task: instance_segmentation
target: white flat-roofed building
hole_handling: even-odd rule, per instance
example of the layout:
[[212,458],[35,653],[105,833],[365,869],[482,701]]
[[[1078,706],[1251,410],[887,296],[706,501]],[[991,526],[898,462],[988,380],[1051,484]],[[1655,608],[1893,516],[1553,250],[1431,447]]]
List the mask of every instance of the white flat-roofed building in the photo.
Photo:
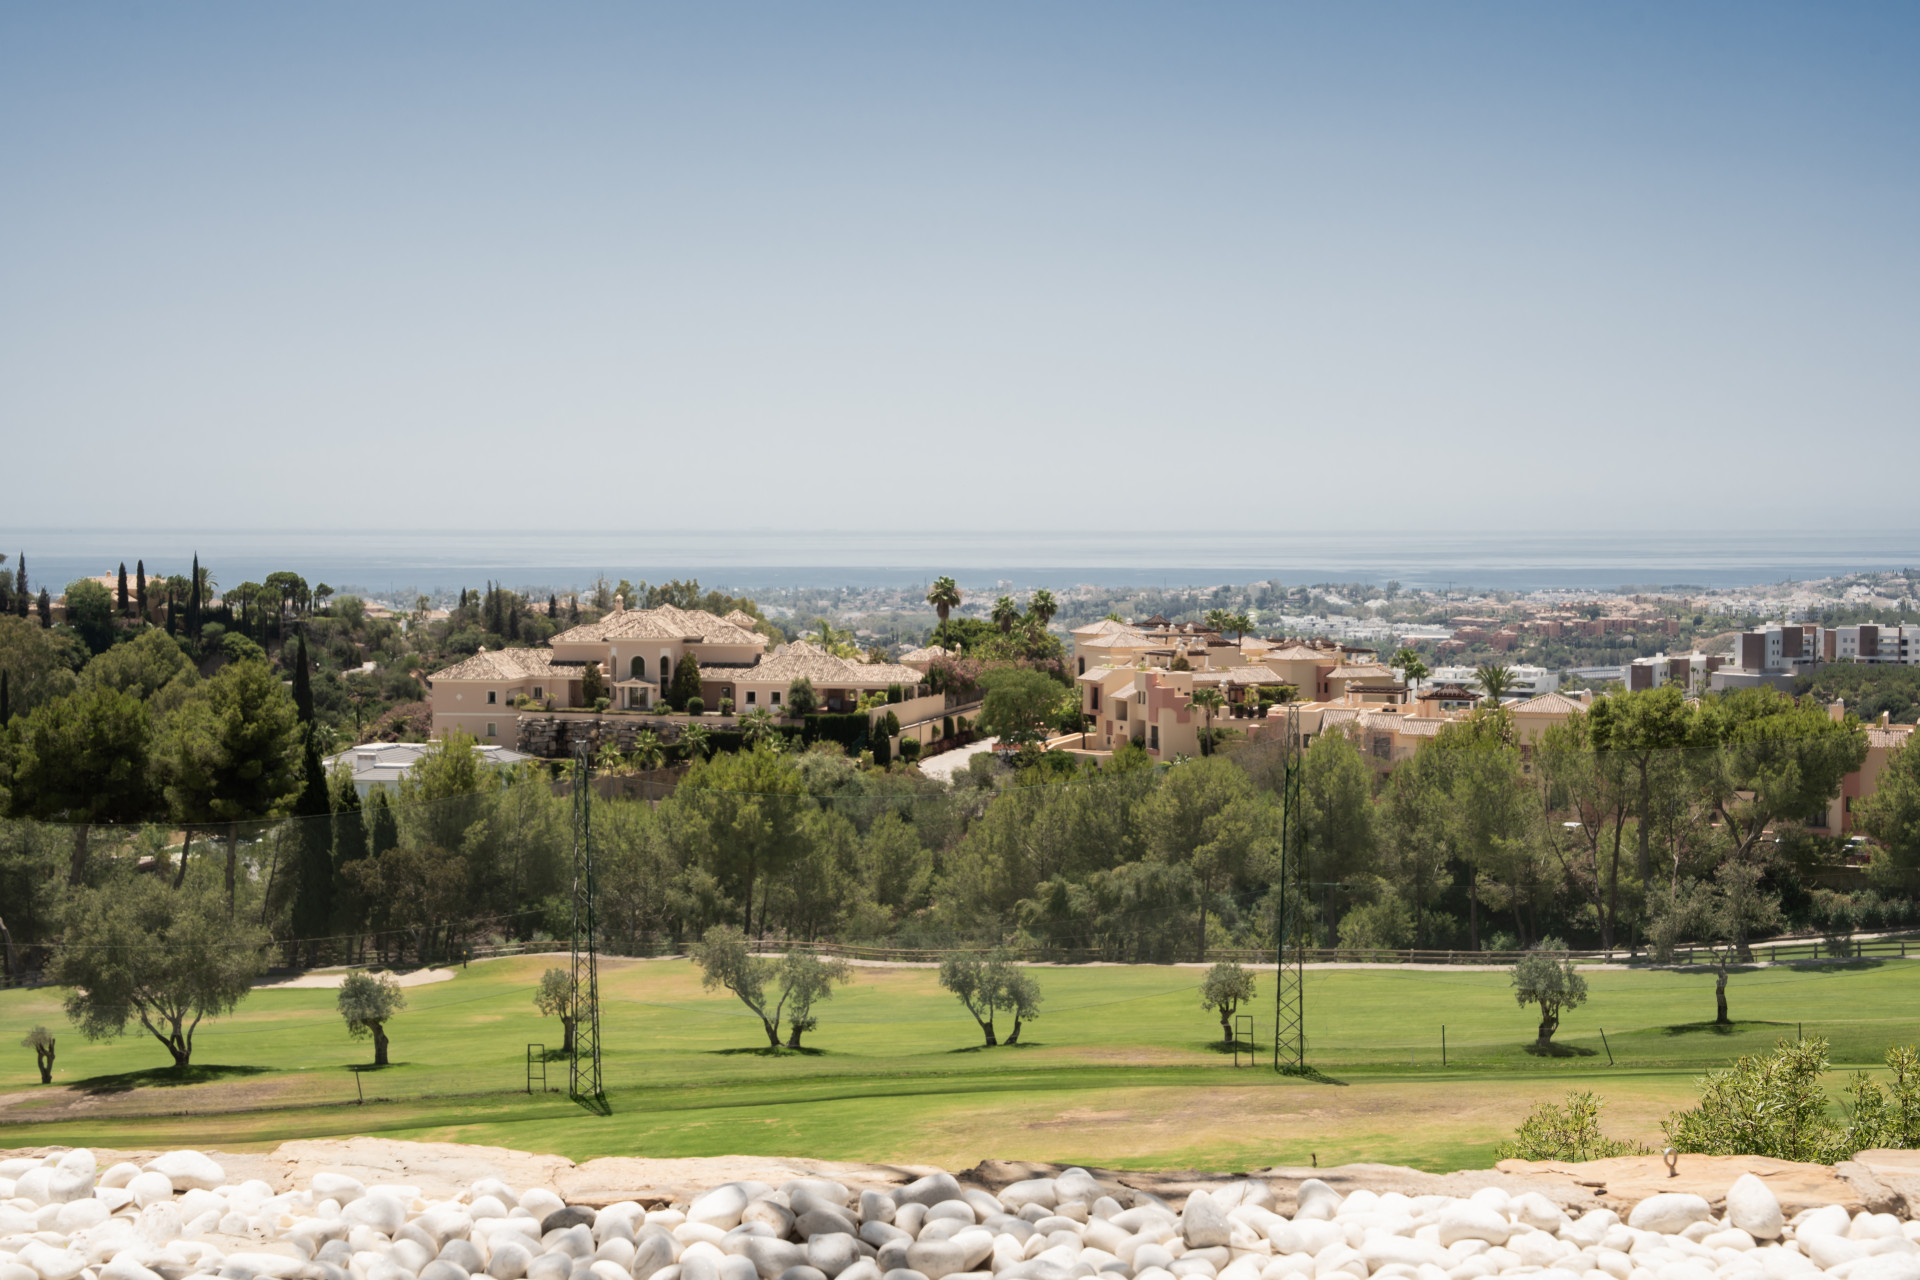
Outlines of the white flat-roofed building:
[[[397,792],[400,782],[427,753],[440,748],[441,742],[372,743],[359,745],[326,758],[325,763],[329,772],[342,763],[351,771],[352,780],[359,795],[364,801],[375,786],[386,786]],[[501,746],[476,744],[472,749],[481,760],[483,767],[504,769],[533,761],[534,757]]]

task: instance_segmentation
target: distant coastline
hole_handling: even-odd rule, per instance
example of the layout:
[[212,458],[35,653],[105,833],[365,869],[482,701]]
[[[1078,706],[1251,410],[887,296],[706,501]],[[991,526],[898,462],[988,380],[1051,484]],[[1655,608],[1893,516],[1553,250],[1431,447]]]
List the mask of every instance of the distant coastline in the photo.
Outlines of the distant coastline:
[[1291,532],[1161,534],[1148,529],[1122,529],[1079,533],[953,531],[692,533],[681,530],[594,533],[468,532],[351,529],[347,531],[15,529],[0,531],[0,551],[25,551],[35,580],[56,585],[144,558],[150,571],[183,572],[196,551],[221,582],[237,582],[285,569],[341,587],[381,594],[452,589],[495,581],[516,589],[565,590],[601,577],[661,580],[679,577],[729,589],[909,586],[949,572],[968,585],[1185,587],[1275,579],[1294,584],[1398,581],[1408,588],[1511,591],[1745,587],[1920,565],[1920,530],[1862,533],[1648,531],[1632,533]]

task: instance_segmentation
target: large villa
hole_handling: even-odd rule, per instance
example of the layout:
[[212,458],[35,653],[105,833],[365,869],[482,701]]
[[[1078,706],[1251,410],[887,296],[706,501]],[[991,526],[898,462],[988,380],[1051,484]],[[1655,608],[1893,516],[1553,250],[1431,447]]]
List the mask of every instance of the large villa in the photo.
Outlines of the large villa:
[[434,734],[460,728],[483,743],[515,743],[521,713],[593,709],[583,697],[582,684],[589,663],[598,666],[613,711],[646,712],[660,706],[681,657],[691,653],[698,666],[702,701],[710,712],[727,699],[737,714],[762,708],[780,714],[788,690],[796,679],[810,679],[824,711],[852,711],[861,696],[899,684],[910,694],[926,680],[922,670],[898,663],[871,664],[841,658],[799,640],[768,650],[769,637],[754,630],[758,620],[738,610],[724,617],[671,606],[630,611],[616,598],[614,610],[598,621],[555,634],[548,647],[483,650],[428,679]]

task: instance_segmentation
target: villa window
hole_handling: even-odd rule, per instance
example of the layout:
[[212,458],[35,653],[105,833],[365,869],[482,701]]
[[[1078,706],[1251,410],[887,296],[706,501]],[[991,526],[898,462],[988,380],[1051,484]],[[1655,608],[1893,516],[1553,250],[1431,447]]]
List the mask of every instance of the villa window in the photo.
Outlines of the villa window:
[[497,704],[497,692],[493,690],[487,690],[486,702],[490,705]]
[[1119,721],[1124,722],[1128,720],[1128,704],[1124,699],[1115,704],[1116,710],[1116,717]]
[[745,704],[749,706],[755,705],[756,701],[757,691],[750,690],[745,693]]
[[543,698],[543,689],[536,685],[533,689],[532,694],[533,698],[537,700]]
[[1090,688],[1091,704],[1091,710],[1097,713],[1100,709],[1100,691],[1097,685]]
[[646,667],[646,659],[641,656],[635,656],[630,663],[630,679],[641,680],[645,679]]
[[770,692],[770,701],[772,705],[780,705],[781,701],[781,694],[778,690]]
[[1148,749],[1155,752],[1159,751],[1158,730],[1157,724],[1149,727]]
[[486,735],[490,738],[496,736],[496,722],[488,722],[486,726]]

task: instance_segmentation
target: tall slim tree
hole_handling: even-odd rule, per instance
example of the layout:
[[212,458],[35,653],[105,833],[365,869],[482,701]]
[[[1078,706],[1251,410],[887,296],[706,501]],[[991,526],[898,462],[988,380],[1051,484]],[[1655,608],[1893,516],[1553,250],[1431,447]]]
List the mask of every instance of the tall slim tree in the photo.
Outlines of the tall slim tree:
[[334,910],[333,822],[327,779],[314,725],[309,721],[304,730],[303,784],[293,810],[299,832],[297,884],[292,910],[292,924],[296,938],[305,939],[309,968],[318,963],[320,941],[330,931]]
[[16,555],[16,566],[14,579],[15,605],[17,616],[24,618],[28,616],[32,600],[25,557],[23,551]]
[[122,561],[118,567],[116,605],[118,613],[124,618],[130,614],[130,598],[129,581],[126,567]]
[[294,701],[299,722],[310,729],[315,719],[315,707],[310,674],[311,664],[308,655],[304,631],[298,637],[292,686]]
[[147,621],[149,604],[147,584],[143,559],[138,559],[136,565],[136,600],[138,615],[142,621]]
[[193,557],[187,608],[187,635],[197,642],[201,637],[202,607],[200,567],[196,551]]
[[37,601],[37,612],[40,624],[43,629],[50,629],[52,625],[52,602],[48,589],[42,586]]
[[1029,604],[1029,612],[1038,622],[1043,629],[1049,624],[1058,611],[1058,603],[1050,590],[1042,588],[1034,591]]

